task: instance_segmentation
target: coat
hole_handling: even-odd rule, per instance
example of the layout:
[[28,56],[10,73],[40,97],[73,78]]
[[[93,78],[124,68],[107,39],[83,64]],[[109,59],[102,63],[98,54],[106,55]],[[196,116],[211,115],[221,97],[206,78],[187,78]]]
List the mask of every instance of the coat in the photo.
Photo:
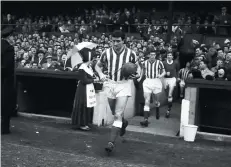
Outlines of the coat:
[[[73,69],[79,74],[80,79],[78,82],[78,83],[74,100],[73,108],[71,117],[72,119],[72,124],[73,128],[79,128],[82,126],[86,126],[92,123],[93,115],[93,108],[89,108],[88,109],[87,104],[86,85],[94,82],[94,78],[82,69]],[[82,66],[80,64],[79,68]]]
[[3,39],[1,41],[1,115],[4,116],[11,116],[15,110],[16,106],[16,88],[15,75],[15,71],[14,48],[13,46],[9,44],[9,42]]

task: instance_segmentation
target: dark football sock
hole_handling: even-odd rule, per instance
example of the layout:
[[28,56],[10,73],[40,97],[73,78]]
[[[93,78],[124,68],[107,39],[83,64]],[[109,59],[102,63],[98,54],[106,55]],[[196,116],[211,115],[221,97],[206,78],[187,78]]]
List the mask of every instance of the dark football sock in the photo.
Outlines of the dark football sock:
[[159,110],[159,107],[156,107],[156,111],[158,114]]
[[147,120],[148,120],[149,114],[149,112],[148,111],[144,111],[144,119]]
[[116,139],[119,134],[120,130],[120,128],[114,127],[113,128],[112,126],[111,130],[110,134],[111,132],[110,136],[110,140],[108,141],[115,143]]
[[172,107],[172,102],[168,102],[168,110],[170,111]]

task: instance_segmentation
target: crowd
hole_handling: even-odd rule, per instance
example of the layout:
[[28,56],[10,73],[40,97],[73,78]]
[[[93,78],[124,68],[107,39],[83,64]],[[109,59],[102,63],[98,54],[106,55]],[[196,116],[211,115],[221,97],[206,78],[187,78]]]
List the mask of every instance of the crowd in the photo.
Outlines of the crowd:
[[[76,32],[75,37],[69,36],[62,34],[58,36],[54,35],[50,36],[46,36],[46,33],[38,34],[33,34],[29,35],[20,33],[12,37],[12,42],[14,46],[15,50],[15,54],[16,66],[19,68],[37,68],[42,69],[65,70],[71,70],[65,67],[71,67],[70,61],[66,61],[70,59],[67,53],[76,45],[80,42],[85,41],[97,43],[99,45],[96,49],[96,58],[99,58],[104,49],[109,48],[112,44],[111,35],[102,33],[100,37],[86,35],[81,37]],[[199,44],[199,41],[193,40],[192,42],[195,48],[195,55],[190,65],[193,72],[200,70],[200,62],[202,61],[206,63],[209,69],[217,76],[218,69],[224,67],[224,73],[227,73],[229,72],[230,60],[230,55],[231,49],[230,42],[227,38],[222,44],[217,43],[213,43],[213,46],[207,46],[204,44]],[[158,58],[163,61],[167,58],[167,52],[172,51],[175,59],[179,59],[179,52],[178,47],[182,44],[182,40],[183,36],[181,38],[177,38],[177,36],[173,36],[170,43],[166,43],[164,39],[158,36],[150,35],[149,40],[138,39],[133,36],[127,37],[125,41],[126,45],[130,48],[135,51],[137,56],[141,58],[146,56],[147,51],[151,49],[156,50]],[[69,62],[69,65],[64,63]],[[199,77],[196,74],[195,77]]]
[[230,40],[226,39],[222,45],[218,43],[213,42],[212,46],[207,46],[204,44],[199,44],[199,42],[195,40],[191,41],[195,44],[195,55],[193,59],[190,63],[190,67],[191,73],[192,73],[194,78],[201,78],[211,80],[231,80],[231,49]]
[[[168,13],[160,13],[154,8],[150,11],[143,11],[135,7],[131,8],[132,9],[109,10],[101,8],[97,9],[85,9],[84,12],[80,13],[76,16],[65,16],[61,15],[55,16],[40,16],[32,17],[34,16],[22,17],[18,18],[9,14],[3,17],[3,24],[15,24],[15,28],[16,32],[20,32],[25,33],[37,31],[42,32],[64,32],[62,33],[72,32],[70,33],[77,32],[85,33],[94,32],[111,32],[115,29],[122,28],[125,32],[140,33],[145,36],[148,34],[153,34],[151,35],[167,33],[168,29]],[[231,16],[227,12],[227,8],[223,7],[219,15],[211,14],[205,14],[201,15],[197,13],[188,13],[174,14],[173,23],[172,29],[173,33],[181,35],[186,34],[198,33],[201,34],[208,34],[212,35],[217,34],[222,35],[226,35],[230,34],[230,27],[226,27],[231,25]]]
[[[111,38],[112,38],[110,34],[106,34],[102,33],[100,37],[86,35],[81,37],[76,32],[75,37],[67,36],[62,34],[58,36],[53,35],[50,37],[46,36],[46,33],[38,34],[33,34],[29,35],[20,33],[12,37],[12,43],[15,49],[16,66],[19,68],[36,68],[45,69],[64,70],[64,64],[65,60],[71,58],[67,56],[69,51],[76,45],[80,42],[85,41],[97,43],[99,45],[96,49],[96,58],[99,58],[104,49],[109,48],[112,44]],[[132,49],[136,52],[137,56],[141,57],[145,56],[146,51],[153,48],[159,52],[159,58],[162,59],[166,58],[166,54],[168,50],[173,50],[176,58],[178,55],[177,48],[181,42],[181,37],[180,39],[175,36],[172,39],[170,43],[165,43],[164,39],[160,38],[161,37],[151,35],[148,40],[138,39],[133,36],[127,37],[125,42],[128,47]],[[52,65],[50,66],[46,65],[49,61]]]

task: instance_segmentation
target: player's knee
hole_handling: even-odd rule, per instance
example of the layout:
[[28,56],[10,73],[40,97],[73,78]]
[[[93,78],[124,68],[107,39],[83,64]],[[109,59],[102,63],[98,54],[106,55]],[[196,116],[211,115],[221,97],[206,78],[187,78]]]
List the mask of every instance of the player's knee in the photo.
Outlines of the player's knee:
[[115,120],[112,125],[114,127],[118,128],[122,128],[122,124],[123,124],[121,120]]
[[144,107],[144,111],[150,111],[150,106],[149,105],[145,105]]
[[155,101],[157,102],[155,103],[156,107],[160,107],[160,102],[159,101]]
[[183,84],[178,85],[182,88],[184,88],[186,86]]
[[114,116],[114,121],[112,125],[114,127],[121,128],[122,126],[122,118],[123,120],[122,114],[116,113]]
[[173,98],[172,96],[168,96],[168,102],[172,102]]

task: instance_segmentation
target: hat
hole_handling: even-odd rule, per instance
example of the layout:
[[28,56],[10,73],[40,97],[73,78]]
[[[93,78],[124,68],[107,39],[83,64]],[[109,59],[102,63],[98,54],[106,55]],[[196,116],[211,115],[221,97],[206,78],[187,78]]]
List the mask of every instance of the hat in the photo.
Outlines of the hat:
[[205,44],[201,44],[200,47],[205,47],[206,45]]
[[4,37],[8,37],[9,35],[13,33],[13,27],[9,25],[2,25],[1,28],[1,35],[4,39]]
[[230,43],[230,40],[228,39],[227,38],[224,42],[224,44]]
[[41,53],[44,54],[44,51],[42,50],[38,50],[37,54]]
[[193,41],[192,39],[193,44],[199,44],[199,42],[198,41],[193,39]]
[[145,52],[141,49],[139,49],[138,52],[143,53]]
[[52,58],[52,55],[48,54],[46,57],[46,59],[51,58]]

